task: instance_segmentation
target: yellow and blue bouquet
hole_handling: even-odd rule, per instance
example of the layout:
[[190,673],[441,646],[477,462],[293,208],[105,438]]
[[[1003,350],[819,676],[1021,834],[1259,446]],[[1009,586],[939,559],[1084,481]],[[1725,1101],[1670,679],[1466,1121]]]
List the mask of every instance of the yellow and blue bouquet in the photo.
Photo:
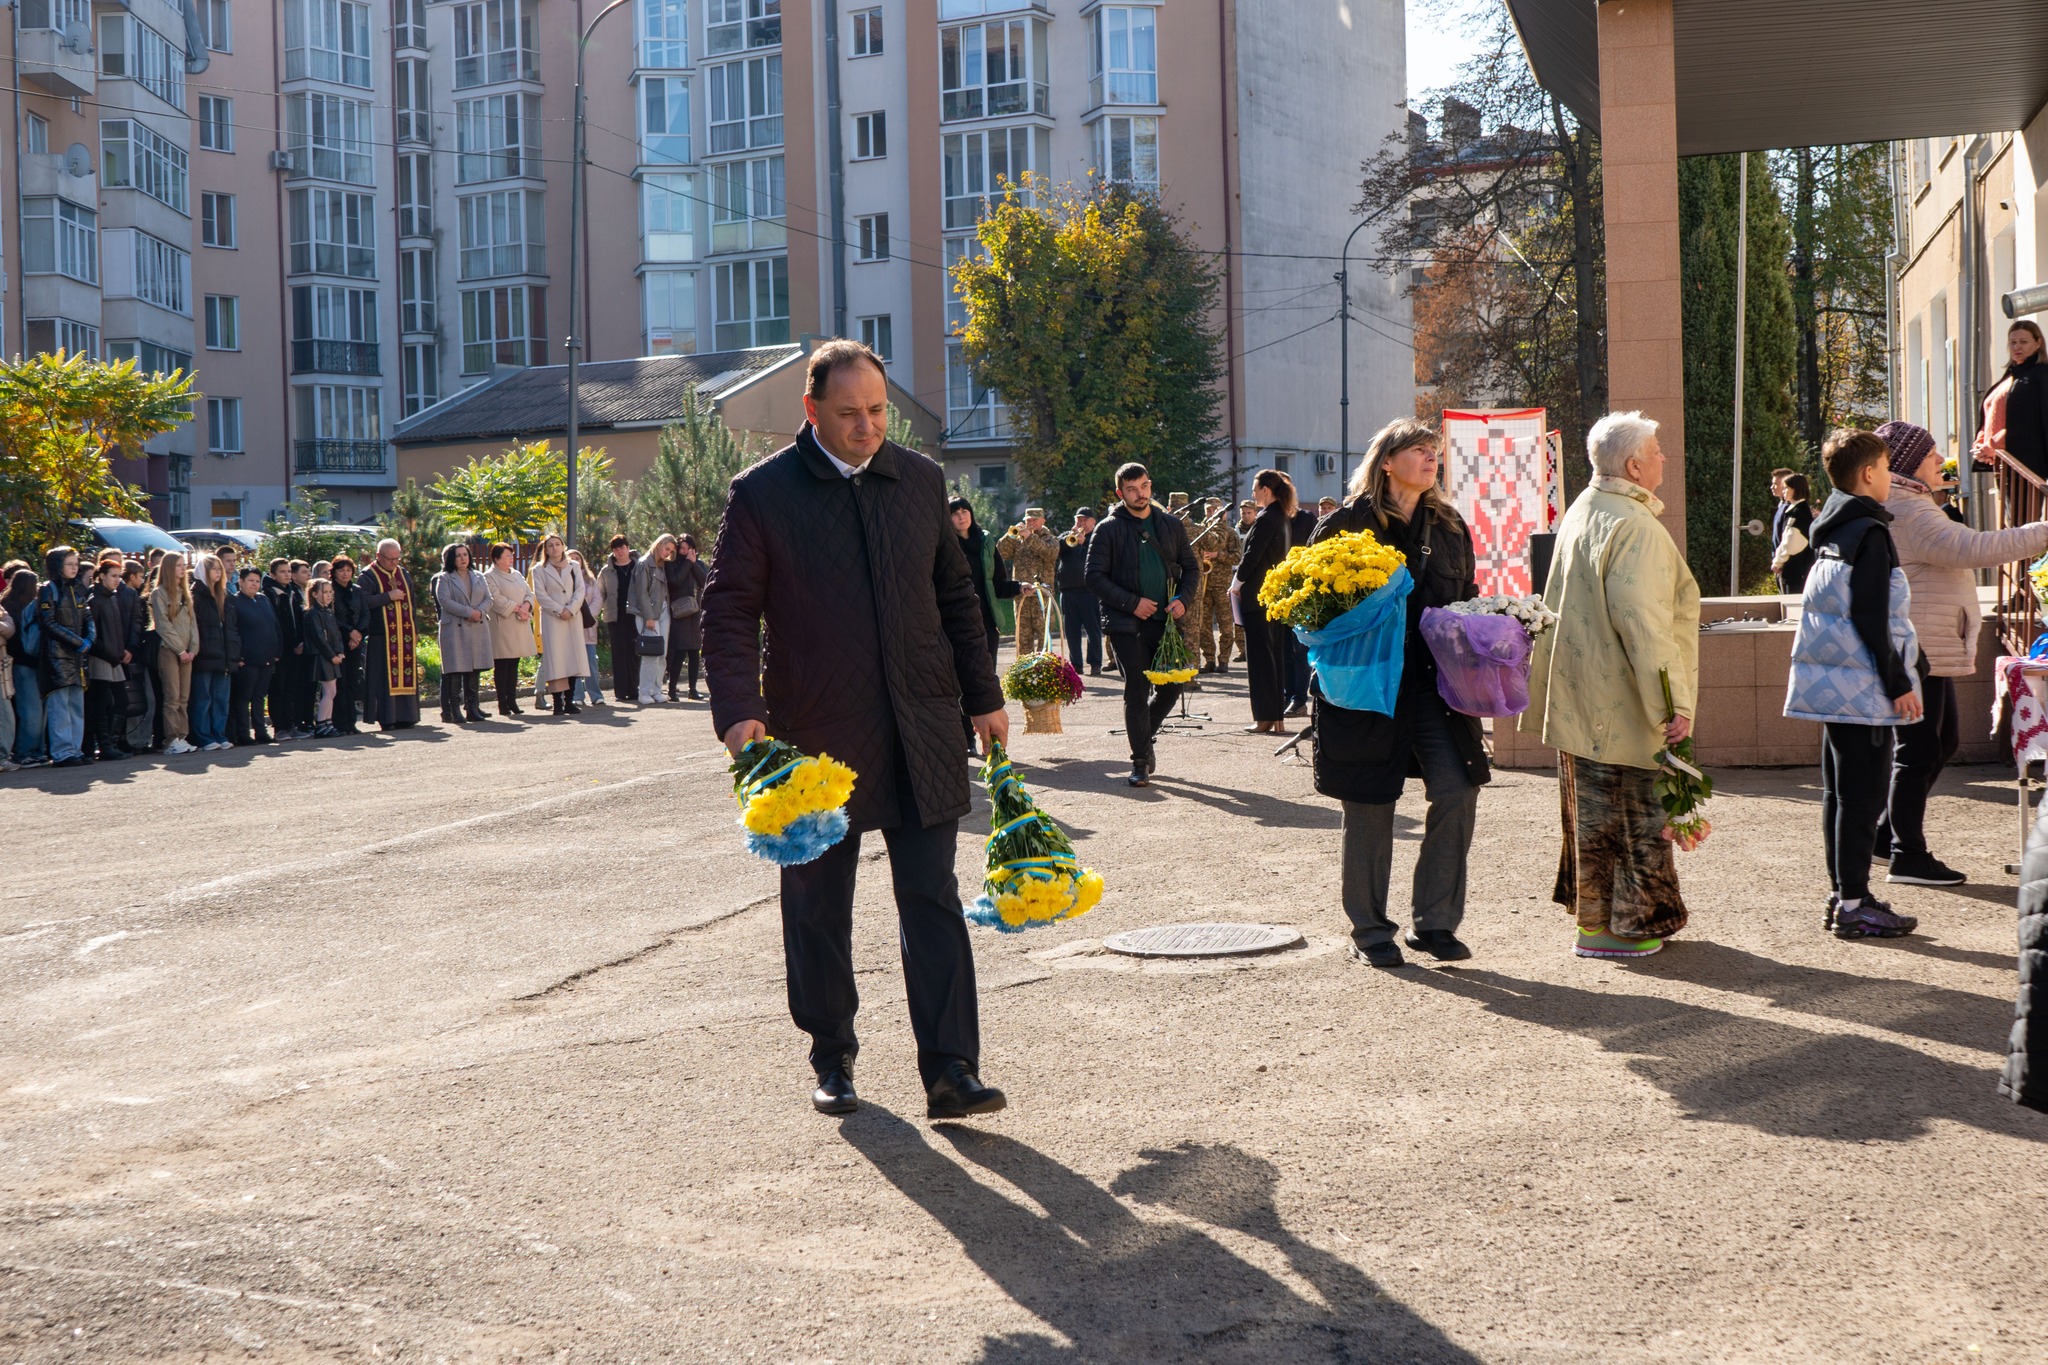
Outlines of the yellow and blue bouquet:
[[1154,656],[1151,667],[1144,670],[1145,677],[1156,685],[1185,683],[1195,678],[1197,671],[1175,617],[1169,611],[1166,615],[1165,629]]
[[1270,620],[1309,631],[1321,630],[1383,588],[1406,566],[1404,554],[1381,543],[1370,531],[1340,534],[1312,546],[1296,546],[1266,575],[1257,595]]
[[748,851],[782,867],[810,862],[843,840],[850,827],[845,807],[852,794],[856,776],[850,767],[822,754],[814,758],[784,741],[767,738],[746,744],[731,765],[736,799],[742,808],[740,819]]
[[1007,933],[1080,916],[1100,902],[1104,884],[1099,874],[1079,866],[1070,838],[1052,819],[1038,809],[1013,769],[1003,745],[994,743],[981,771],[991,800],[991,834],[987,842],[987,871],[982,895],[963,910],[968,922]]

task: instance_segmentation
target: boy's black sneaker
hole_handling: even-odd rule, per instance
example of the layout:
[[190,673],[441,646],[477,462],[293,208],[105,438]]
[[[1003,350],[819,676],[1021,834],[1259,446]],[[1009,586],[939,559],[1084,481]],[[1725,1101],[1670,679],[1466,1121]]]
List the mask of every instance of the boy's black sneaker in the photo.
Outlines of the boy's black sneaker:
[[1934,886],[1951,886],[1963,884],[1967,879],[1965,874],[1946,865],[1929,853],[1911,853],[1895,850],[1886,879],[1888,883]]
[[1834,905],[1832,931],[1837,938],[1854,939],[1865,937],[1898,937],[1910,934],[1917,926],[1917,918],[1894,913],[1888,904],[1872,897],[1866,897],[1852,909]]

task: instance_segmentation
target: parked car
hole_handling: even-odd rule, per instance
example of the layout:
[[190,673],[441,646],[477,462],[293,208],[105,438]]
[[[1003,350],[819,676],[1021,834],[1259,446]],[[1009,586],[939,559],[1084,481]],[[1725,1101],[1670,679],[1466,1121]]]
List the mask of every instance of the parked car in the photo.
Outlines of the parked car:
[[170,531],[169,535],[194,551],[213,552],[224,546],[232,545],[245,555],[260,552],[265,538],[261,532],[243,529],[188,528]]
[[71,523],[81,531],[81,539],[87,541],[95,550],[112,548],[126,555],[141,556],[152,548],[180,554],[186,553],[186,545],[153,524],[117,518],[77,518]]

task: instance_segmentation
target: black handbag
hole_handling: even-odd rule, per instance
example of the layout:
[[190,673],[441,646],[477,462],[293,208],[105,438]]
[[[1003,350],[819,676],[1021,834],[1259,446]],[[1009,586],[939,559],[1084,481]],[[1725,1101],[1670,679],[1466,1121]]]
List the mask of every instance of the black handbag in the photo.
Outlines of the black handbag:
[[121,716],[125,719],[136,719],[148,713],[150,709],[149,698],[139,673],[131,668],[121,685]]
[[637,635],[636,652],[640,657],[662,657],[666,651],[666,641],[660,633],[643,631]]
[[587,602],[579,603],[583,627],[588,630],[596,627],[597,621]]
[[696,615],[700,610],[698,596],[693,592],[672,599],[670,606],[671,619],[681,619]]

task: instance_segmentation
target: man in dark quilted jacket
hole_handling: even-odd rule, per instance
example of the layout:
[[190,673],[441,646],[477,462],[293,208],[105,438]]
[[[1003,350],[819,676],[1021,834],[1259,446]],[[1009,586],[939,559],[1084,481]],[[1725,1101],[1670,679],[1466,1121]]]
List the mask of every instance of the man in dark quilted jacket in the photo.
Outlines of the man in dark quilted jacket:
[[984,634],[979,598],[950,518],[943,474],[935,461],[885,440],[889,401],[882,361],[864,345],[841,339],[819,344],[809,357],[803,427],[794,443],[738,475],[731,486],[702,606],[704,654],[715,728],[732,753],[769,734],[810,754],[828,753],[856,772],[848,836],[815,860],[780,871],[788,998],[793,1019],[812,1038],[813,1104],[823,1114],[850,1113],[858,1104],[852,1083],[857,997],[851,951],[852,910],[862,831],[881,831],[890,857],[911,1020],[931,1118],[957,1118],[1001,1109],[1005,1096],[979,1080],[979,1030],[973,958],[954,870],[958,823],[970,806],[959,719],[964,706],[983,745],[1007,739],[1007,714]]

